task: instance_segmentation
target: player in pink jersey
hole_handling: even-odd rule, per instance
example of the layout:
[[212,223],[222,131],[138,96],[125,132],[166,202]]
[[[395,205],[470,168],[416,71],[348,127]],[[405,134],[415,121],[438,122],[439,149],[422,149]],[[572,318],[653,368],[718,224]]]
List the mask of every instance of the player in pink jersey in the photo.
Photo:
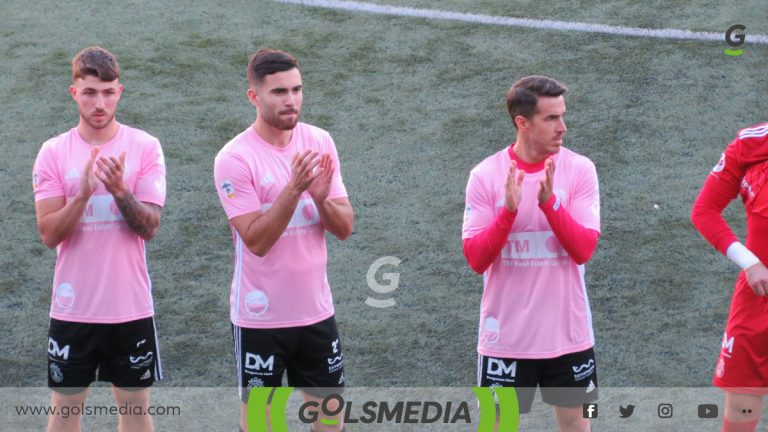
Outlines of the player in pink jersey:
[[466,205],[462,236],[465,256],[472,269],[483,274],[484,288],[481,305],[478,351],[478,386],[515,386],[522,414],[530,410],[536,387],[540,385],[543,401],[554,406],[557,422],[561,431],[589,431],[591,422],[583,417],[582,404],[597,400],[597,375],[593,348],[594,342],[589,305],[584,280],[584,264],[590,259],[597,245],[600,229],[598,184],[595,167],[589,159],[561,146],[566,131],[564,94],[567,89],[560,83],[544,76],[529,76],[518,80],[507,93],[507,108],[518,134],[516,142],[484,160],[471,171],[466,192]]
[[[250,388],[263,386],[274,387],[281,385],[283,373],[287,371],[289,385],[303,388],[304,400],[321,402],[326,393],[317,388],[344,388],[343,355],[336,326],[331,293],[326,274],[326,230],[343,241],[352,233],[354,215],[341,177],[339,161],[333,140],[327,132],[299,121],[303,98],[302,80],[297,61],[287,53],[263,48],[251,57],[248,66],[248,98],[257,110],[255,122],[223,147],[215,159],[214,176],[220,200],[230,222],[235,248],[235,268],[231,288],[230,307],[241,401],[241,429],[247,430],[246,409]],[[343,430],[343,412],[333,418],[339,422],[331,425],[315,421],[311,429],[318,432]]]
[[[704,238],[742,269],[737,279],[721,349],[715,372],[714,384],[725,391],[725,410],[722,430],[726,432],[750,432],[755,430],[759,421],[765,396],[768,392],[768,270],[765,265],[768,260],[768,123],[741,130],[728,146],[708,177],[692,209],[692,221]],[[722,216],[722,212],[739,193],[745,206],[747,221],[746,246],[740,243]]]
[[[146,413],[149,403],[149,386],[163,377],[154,323],[150,281],[145,258],[145,242],[157,235],[165,196],[165,165],[160,143],[152,136],[116,122],[115,113],[122,91],[119,66],[114,55],[99,47],[90,47],[78,53],[72,61],[73,84],[69,92],[79,108],[78,126],[44,143],[33,168],[33,183],[37,221],[42,240],[48,247],[57,249],[48,343],[48,382],[52,390],[52,404],[59,412],[49,417],[48,431],[80,431],[80,415],[64,415],[63,407],[82,406],[87,396],[87,387],[95,379],[112,382],[115,399],[119,406],[129,405]],[[119,417],[119,431],[153,431],[152,417],[133,412]]]

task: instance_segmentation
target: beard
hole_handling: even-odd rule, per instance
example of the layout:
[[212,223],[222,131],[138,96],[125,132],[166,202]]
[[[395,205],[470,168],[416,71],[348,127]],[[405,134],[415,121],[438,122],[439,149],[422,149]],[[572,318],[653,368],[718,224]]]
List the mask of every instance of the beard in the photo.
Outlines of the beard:
[[[269,115],[263,115],[262,117],[265,122],[266,123],[275,128],[281,130],[290,130],[294,129],[300,118],[300,111],[296,110],[285,110]],[[288,114],[291,113],[297,115],[292,118],[283,117],[284,114]]]
[[111,115],[104,111],[105,112],[99,112],[99,114],[103,113],[107,115],[100,120],[96,120],[94,115],[87,115],[81,111],[80,115],[81,117],[92,129],[102,129],[110,125],[115,118],[115,114],[113,112]]

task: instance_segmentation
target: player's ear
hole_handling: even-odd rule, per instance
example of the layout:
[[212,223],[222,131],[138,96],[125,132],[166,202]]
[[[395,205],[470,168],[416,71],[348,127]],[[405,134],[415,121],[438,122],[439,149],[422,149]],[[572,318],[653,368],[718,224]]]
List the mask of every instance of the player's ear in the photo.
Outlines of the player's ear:
[[518,115],[514,117],[514,122],[517,127],[518,130],[527,130],[529,124],[528,119],[523,116],[519,115]]
[[253,87],[249,87],[246,93],[249,101],[254,107],[258,108],[258,94],[257,90]]
[[74,85],[74,84],[69,86],[69,92],[74,101],[75,99],[76,101],[76,89]]

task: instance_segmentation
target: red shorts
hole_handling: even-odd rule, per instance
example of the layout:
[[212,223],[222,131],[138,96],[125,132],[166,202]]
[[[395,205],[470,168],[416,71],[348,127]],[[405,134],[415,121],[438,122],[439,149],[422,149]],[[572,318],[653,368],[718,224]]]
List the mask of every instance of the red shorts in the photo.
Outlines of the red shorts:
[[713,384],[718,387],[738,393],[762,395],[768,395],[768,298],[756,295],[748,285],[742,271],[737,281],[719,357],[716,368]]

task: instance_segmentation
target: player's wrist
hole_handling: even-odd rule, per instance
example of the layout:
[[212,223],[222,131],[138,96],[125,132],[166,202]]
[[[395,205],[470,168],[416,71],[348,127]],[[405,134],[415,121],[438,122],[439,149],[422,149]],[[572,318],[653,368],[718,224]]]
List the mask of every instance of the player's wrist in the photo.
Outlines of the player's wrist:
[[559,202],[557,197],[555,194],[551,194],[546,200],[542,202],[541,200],[539,203],[539,207],[543,210],[557,210],[559,207]]
[[518,212],[517,206],[516,208],[515,206],[514,210],[509,208],[507,204],[504,204],[499,212],[502,217],[507,218],[511,218],[516,216]]
[[315,203],[319,206],[324,204],[328,199],[329,194],[322,194],[324,193],[316,194],[318,193],[313,194],[310,190],[310,195]]
[[502,206],[502,211],[504,211],[512,215],[516,214],[518,210],[519,204],[513,205],[509,203],[505,202]]
[[121,187],[123,188],[116,188],[116,189],[112,194],[115,200],[118,201],[122,202],[126,200],[128,198],[129,192],[127,188]]
[[83,204],[87,203],[87,202],[93,194],[94,191],[86,192],[81,188],[74,196],[71,200],[75,202],[77,204]]
[[283,190],[283,194],[287,195],[289,198],[294,199],[298,201],[299,197],[305,192],[298,187],[294,185],[290,184],[288,184]]
[[728,248],[725,255],[733,262],[739,266],[743,271],[761,262],[752,252],[739,242],[733,242]]

